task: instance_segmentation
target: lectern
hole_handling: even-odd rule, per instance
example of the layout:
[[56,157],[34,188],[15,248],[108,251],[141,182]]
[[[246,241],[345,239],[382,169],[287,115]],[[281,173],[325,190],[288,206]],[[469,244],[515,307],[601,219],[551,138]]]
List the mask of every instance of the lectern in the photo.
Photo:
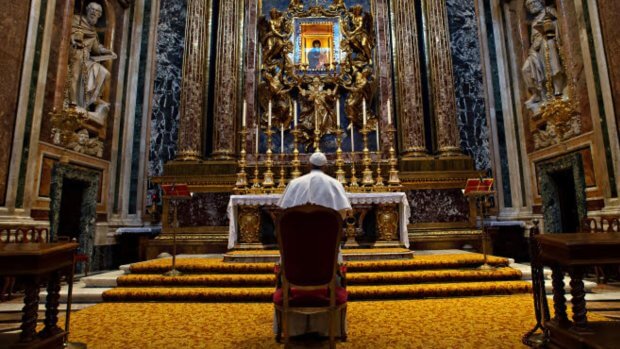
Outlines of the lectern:
[[481,209],[477,211],[480,212],[482,239],[482,246],[484,258],[484,264],[479,268],[483,270],[495,269],[487,263],[487,245],[488,235],[485,228],[484,219],[488,205],[488,197],[495,193],[492,189],[494,181],[494,178],[480,178],[472,178],[467,180],[463,194],[469,198],[473,198]]
[[176,239],[177,229],[179,226],[177,213],[179,201],[188,200],[192,196],[187,185],[188,184],[165,184],[161,186],[164,200],[168,200],[169,204],[173,211],[172,234],[173,232],[173,245],[172,262],[171,269],[167,272],[163,274],[166,276],[177,276],[181,274],[176,268]]

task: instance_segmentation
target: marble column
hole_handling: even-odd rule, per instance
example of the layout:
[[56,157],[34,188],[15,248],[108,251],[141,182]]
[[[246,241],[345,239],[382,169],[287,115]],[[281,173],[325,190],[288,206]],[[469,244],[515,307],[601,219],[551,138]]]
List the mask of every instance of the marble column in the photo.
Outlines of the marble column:
[[450,46],[450,41],[445,0],[425,0],[425,7],[428,24],[428,56],[430,65],[431,87],[431,94],[435,124],[435,130],[438,154],[443,157],[463,155],[460,148],[460,141],[457,118],[454,79],[452,63],[452,52]]
[[[389,8],[387,0],[375,0],[372,12],[374,14],[376,33],[376,44],[375,51],[377,63],[378,95],[378,105],[381,106],[377,109],[378,115],[377,115],[381,130],[387,130],[387,116],[388,112],[386,107],[392,96],[393,90],[391,46],[390,37]],[[387,152],[390,145],[394,144],[396,141],[389,132],[384,132],[380,135],[383,152]]]
[[396,65],[396,79],[397,113],[401,145],[401,154],[405,157],[416,157],[425,156],[427,152],[425,141],[424,120],[420,67],[420,61],[418,45],[418,35],[417,31],[415,2],[408,0],[394,0],[392,5],[395,53],[394,57]]
[[244,7],[242,0],[219,1],[219,12],[217,44],[216,68],[214,105],[213,140],[213,151],[212,158],[216,160],[229,160],[234,158],[236,141],[235,130],[235,121],[238,115],[238,107],[241,49],[243,14]]
[[208,29],[207,31],[208,5],[208,0],[188,0],[183,65],[180,115],[177,160],[188,161],[198,161],[202,154],[201,150],[203,118],[205,107],[205,86],[206,72],[205,68],[207,53],[207,49],[203,43],[207,41]]

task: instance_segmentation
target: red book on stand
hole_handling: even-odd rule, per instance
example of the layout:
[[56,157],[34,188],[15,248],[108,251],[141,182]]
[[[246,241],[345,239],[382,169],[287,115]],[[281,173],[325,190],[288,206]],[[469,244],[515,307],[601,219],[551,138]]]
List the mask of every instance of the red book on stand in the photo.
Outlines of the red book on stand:
[[492,193],[492,188],[494,180],[493,178],[473,178],[467,180],[466,186],[464,190],[464,195],[477,195],[488,194]]
[[164,198],[175,199],[190,198],[191,194],[187,185],[188,184],[165,184],[161,185],[162,191],[163,189]]

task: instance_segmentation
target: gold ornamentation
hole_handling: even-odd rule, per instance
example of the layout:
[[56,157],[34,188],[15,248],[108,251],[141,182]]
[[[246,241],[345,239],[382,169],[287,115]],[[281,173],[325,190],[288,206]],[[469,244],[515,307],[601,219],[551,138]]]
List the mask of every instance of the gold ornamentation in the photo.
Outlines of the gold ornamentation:
[[397,204],[382,204],[377,207],[376,216],[378,236],[378,241],[388,241],[386,242],[397,240],[398,234],[398,219]]
[[101,158],[103,154],[104,143],[96,136],[91,138],[88,129],[89,128],[88,122],[89,118],[88,113],[73,105],[71,105],[59,112],[51,112],[52,134],[52,142],[57,145],[73,150],[77,152]]
[[248,133],[247,129],[244,125],[240,131],[242,143],[241,152],[238,162],[239,170],[237,174],[237,178],[235,186],[235,193],[239,194],[246,193],[248,184],[247,178],[247,174],[245,170],[247,163],[247,154],[244,146],[246,138]]
[[239,243],[260,243],[260,224],[261,224],[259,208],[257,207],[243,206],[238,208],[239,212]]

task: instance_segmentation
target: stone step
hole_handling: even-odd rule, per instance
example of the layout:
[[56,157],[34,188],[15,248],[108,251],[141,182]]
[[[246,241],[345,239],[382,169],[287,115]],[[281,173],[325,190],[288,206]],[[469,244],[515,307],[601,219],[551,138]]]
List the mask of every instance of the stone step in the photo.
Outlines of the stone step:
[[84,284],[85,287],[89,288],[106,287],[110,288],[115,286],[116,288],[117,284],[116,280],[119,276],[127,274],[124,270],[118,270],[116,271],[107,272],[91,276],[81,278],[81,280]]

